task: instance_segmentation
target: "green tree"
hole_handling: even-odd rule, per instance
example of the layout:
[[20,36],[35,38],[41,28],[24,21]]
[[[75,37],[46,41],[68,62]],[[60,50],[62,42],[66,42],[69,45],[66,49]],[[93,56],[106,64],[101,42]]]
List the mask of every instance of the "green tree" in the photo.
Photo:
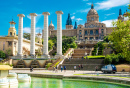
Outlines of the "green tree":
[[30,40],[30,33],[24,33],[23,36],[24,38]]
[[[116,50],[118,53],[122,53],[125,57],[127,61],[130,61],[130,20],[124,21],[125,22],[121,22],[120,20],[112,23],[114,25],[112,26],[116,26],[113,28],[113,32],[109,35],[109,40],[113,42],[113,45]],[[130,13],[128,12],[127,11],[127,15],[129,18],[130,19]],[[130,6],[129,4],[129,8],[130,10]]]
[[54,44],[52,40],[49,40],[48,43],[48,49],[51,50],[52,49]]

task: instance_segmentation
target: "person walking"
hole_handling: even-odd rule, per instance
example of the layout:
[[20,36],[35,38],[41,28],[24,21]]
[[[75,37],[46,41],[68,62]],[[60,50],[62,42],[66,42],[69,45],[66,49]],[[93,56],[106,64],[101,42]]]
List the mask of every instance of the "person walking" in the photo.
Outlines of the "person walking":
[[55,72],[58,72],[57,68],[58,69],[56,64],[56,67],[55,70],[56,68]]
[[74,73],[76,69],[76,66],[74,66]]
[[64,72],[66,72],[66,66],[64,66]]
[[80,71],[80,64],[78,66]]
[[95,69],[95,71],[98,71],[98,66],[96,66]]
[[32,72],[32,67],[30,67],[30,72]]
[[82,61],[84,59],[82,55]]
[[61,65],[61,73],[63,69],[63,68]]
[[54,65],[53,70],[55,73],[55,67]]
[[81,70],[83,70],[83,65],[81,63],[80,68],[81,66]]
[[33,73],[33,65],[31,69],[32,71]]

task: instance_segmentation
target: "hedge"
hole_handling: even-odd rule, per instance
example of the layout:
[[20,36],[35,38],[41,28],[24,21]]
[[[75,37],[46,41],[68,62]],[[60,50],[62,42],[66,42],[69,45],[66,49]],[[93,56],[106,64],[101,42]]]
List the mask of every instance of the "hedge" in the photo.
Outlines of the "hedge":
[[99,55],[101,56],[87,56],[87,59],[105,59],[105,56]]

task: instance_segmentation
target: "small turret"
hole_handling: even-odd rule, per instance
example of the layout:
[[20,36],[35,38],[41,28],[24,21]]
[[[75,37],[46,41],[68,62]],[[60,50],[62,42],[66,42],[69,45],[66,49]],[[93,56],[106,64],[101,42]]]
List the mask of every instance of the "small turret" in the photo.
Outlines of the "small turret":
[[120,9],[119,8],[119,13],[118,20],[124,21],[124,18],[122,14],[122,10]]
[[8,36],[12,36],[10,37],[15,36],[16,36],[16,32],[15,25],[16,24],[13,20],[13,18],[11,22],[8,23],[10,23],[10,27],[8,31]]
[[92,2],[91,7],[91,9],[94,9],[94,6]]
[[77,22],[75,21],[74,29],[77,29]]

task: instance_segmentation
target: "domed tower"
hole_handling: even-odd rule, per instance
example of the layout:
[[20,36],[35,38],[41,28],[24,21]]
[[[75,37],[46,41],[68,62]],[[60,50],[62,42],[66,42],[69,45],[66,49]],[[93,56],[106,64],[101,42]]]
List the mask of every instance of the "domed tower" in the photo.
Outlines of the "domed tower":
[[70,16],[70,12],[68,15],[68,17],[66,23],[66,29],[73,29],[72,20]]
[[16,24],[13,20],[13,18],[11,22],[8,23],[10,23],[10,27],[8,31],[8,36],[14,36],[15,37],[16,36],[16,32],[15,25]]
[[37,37],[36,42],[40,44],[42,44],[42,37],[41,39],[42,35],[40,32],[36,35]]
[[92,2],[91,8],[88,13],[86,19],[87,17],[87,23],[94,22],[99,22],[99,17],[97,12],[94,8],[94,6]]
[[52,22],[52,20],[49,26],[49,30],[54,30],[54,26]]
[[123,17],[121,9],[119,9],[119,13],[118,20],[124,21],[124,17]]

